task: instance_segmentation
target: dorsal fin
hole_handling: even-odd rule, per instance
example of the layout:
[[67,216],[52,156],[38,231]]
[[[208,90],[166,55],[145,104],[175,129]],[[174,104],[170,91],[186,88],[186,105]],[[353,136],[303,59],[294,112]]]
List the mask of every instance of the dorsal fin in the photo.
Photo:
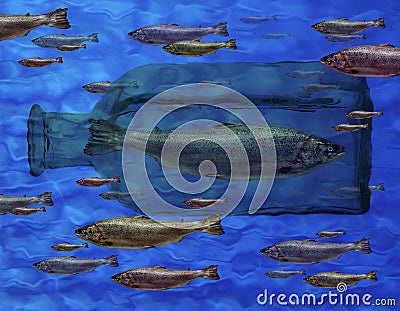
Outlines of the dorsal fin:
[[166,269],[164,266],[155,266],[152,268],[157,269],[164,269],[162,270]]
[[390,47],[394,48],[397,47],[391,44],[378,44],[378,46],[383,47]]

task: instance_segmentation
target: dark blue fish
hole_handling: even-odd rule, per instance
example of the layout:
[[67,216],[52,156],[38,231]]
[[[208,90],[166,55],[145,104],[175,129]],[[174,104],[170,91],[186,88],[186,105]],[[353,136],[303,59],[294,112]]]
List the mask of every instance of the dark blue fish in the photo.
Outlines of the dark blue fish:
[[324,38],[330,42],[341,43],[351,42],[359,38],[365,39],[366,38],[365,34],[358,34],[354,35],[329,35]]
[[244,23],[251,24],[259,24],[267,21],[274,20],[276,21],[277,20],[277,16],[275,15],[271,15],[273,16],[250,16],[239,19]]

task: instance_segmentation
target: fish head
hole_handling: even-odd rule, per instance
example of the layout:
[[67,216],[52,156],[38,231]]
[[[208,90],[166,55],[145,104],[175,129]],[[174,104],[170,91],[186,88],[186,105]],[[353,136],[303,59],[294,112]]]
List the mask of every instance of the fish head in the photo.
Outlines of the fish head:
[[75,235],[82,239],[86,240],[95,244],[103,245],[107,245],[107,243],[101,230],[96,224],[92,224],[80,228],[75,230]]
[[136,40],[143,43],[151,43],[153,42],[149,41],[148,37],[144,29],[138,29],[134,31],[128,33],[128,36],[132,39]]
[[303,279],[303,281],[311,285],[317,286],[319,282],[318,282],[317,278],[313,275],[308,277],[307,277]]
[[345,153],[345,148],[342,146],[331,142],[323,138],[312,136],[305,141],[300,149],[299,154],[299,160],[305,167],[310,168],[317,168],[326,164],[334,161],[342,157]]
[[106,200],[113,200],[116,198],[111,194],[106,192],[104,193],[99,194],[100,197]]
[[317,23],[311,26],[311,28],[317,31],[322,33],[326,33],[327,31],[325,25],[325,23],[324,22],[320,22],[318,23]]
[[168,44],[170,45],[163,46],[162,49],[167,52],[172,54],[176,54],[179,52],[176,49],[174,44]]
[[353,75],[357,75],[358,71],[351,67],[348,60],[347,56],[342,52],[336,52],[323,57],[320,60],[321,63],[326,66],[337,71]]
[[45,260],[38,262],[34,264],[33,263],[33,267],[39,270],[43,271],[47,273],[53,273],[52,269],[51,269],[46,260]]
[[42,46],[46,46],[45,42],[46,41],[42,39],[44,38],[38,37],[40,38],[33,39],[32,42],[33,43],[36,45],[44,47]]
[[[132,280],[128,272],[123,272],[118,274],[117,274],[111,277],[112,280],[117,283],[128,287],[132,287],[135,288],[134,284],[133,286],[132,284]],[[136,287],[138,287],[137,285]]]
[[270,246],[261,250],[260,253],[265,256],[274,260],[281,261],[283,256],[282,257],[282,253],[280,250],[276,245],[271,245],[273,246]]

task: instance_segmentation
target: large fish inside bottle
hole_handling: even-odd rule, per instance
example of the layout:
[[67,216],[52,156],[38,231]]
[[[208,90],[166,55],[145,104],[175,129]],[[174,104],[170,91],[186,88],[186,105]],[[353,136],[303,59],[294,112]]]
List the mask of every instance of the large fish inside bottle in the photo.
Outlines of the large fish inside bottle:
[[[37,105],[32,107],[28,125],[29,162],[32,175],[38,176],[46,169],[77,166],[93,166],[100,177],[123,176],[121,151],[100,146],[93,156],[82,152],[90,139],[89,119],[105,120],[126,130],[140,107],[158,94],[174,87],[192,83],[209,83],[223,86],[239,92],[255,104],[270,126],[277,126],[304,131],[344,147],[346,151],[345,155],[323,166],[298,174],[288,174],[274,180],[270,193],[256,215],[276,215],[284,213],[303,214],[312,213],[361,214],[366,212],[370,205],[370,191],[368,187],[371,170],[371,120],[351,120],[346,117],[347,113],[354,110],[374,110],[365,78],[351,77],[329,70],[317,62],[284,62],[275,64],[261,63],[193,63],[181,65],[163,64],[142,66],[129,71],[114,83],[127,83],[137,81],[138,88],[127,88],[105,94],[96,105],[92,113],[85,115],[45,112]],[[217,177],[206,191],[195,195],[175,190],[165,177],[159,161],[150,155],[146,155],[145,160],[148,177],[157,194],[172,205],[183,207],[182,202],[195,197],[218,198],[223,196],[230,180]],[[173,130],[184,123],[198,119],[211,119],[221,123],[235,123],[240,121],[216,106],[194,105],[178,108],[170,113],[157,124],[157,131]],[[248,203],[254,197],[259,181],[252,177],[241,201],[230,214],[235,215],[247,215]],[[368,123],[369,128],[353,133],[337,133],[330,127],[342,123]],[[337,196],[334,190],[343,187],[357,187],[361,194],[352,198]],[[129,189],[134,189],[134,199],[143,200],[142,180],[138,177],[134,182],[130,180]],[[135,202],[125,195],[119,201],[127,207],[142,213]],[[326,91],[313,93],[307,90],[320,88],[306,86],[312,84],[337,85]],[[153,106],[158,111],[169,111],[171,105],[180,105],[176,100]],[[111,184],[106,191],[128,192],[127,184]],[[196,182],[201,176],[192,172],[180,172],[187,181]],[[232,110],[246,110],[243,106],[232,106]],[[214,209],[218,213],[218,204]]]

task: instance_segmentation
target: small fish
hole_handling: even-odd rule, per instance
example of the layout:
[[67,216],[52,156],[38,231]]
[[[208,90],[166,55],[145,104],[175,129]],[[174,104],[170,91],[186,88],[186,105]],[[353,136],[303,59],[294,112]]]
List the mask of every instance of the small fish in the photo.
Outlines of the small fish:
[[361,129],[366,129],[368,128],[368,124],[339,124],[331,128],[335,130],[335,131],[342,132],[353,132],[357,131]]
[[86,44],[82,44],[84,45],[62,45],[57,47],[58,50],[63,51],[74,51],[82,48],[85,49],[86,49]]
[[376,115],[384,116],[383,115],[383,111],[381,110],[375,111],[377,112],[371,111],[373,112],[364,111],[360,110],[362,111],[353,111],[345,115],[348,117],[355,119],[364,119],[371,118]]
[[384,18],[379,18],[373,21],[352,21],[346,18],[341,18],[343,19],[326,20],[318,23],[311,26],[311,28],[321,33],[326,34],[348,35],[355,34],[361,32],[370,27],[386,28],[384,22]]
[[287,73],[287,77],[288,76],[291,78],[302,79],[302,80],[311,78],[312,77],[316,75],[322,74],[326,73],[322,70],[318,71],[299,70],[298,70],[294,70]]
[[131,194],[128,192],[110,191],[108,192],[106,192],[99,194],[100,197],[106,200],[132,200]]
[[183,202],[184,205],[195,208],[203,208],[214,205],[214,204],[219,203],[227,203],[227,198],[225,197],[223,198],[217,199],[197,198],[190,199]]
[[120,177],[118,176],[117,176],[113,178],[105,178],[91,177],[83,178],[79,180],[76,181],[76,183],[82,186],[91,187],[98,187],[106,185],[112,182],[121,183]]
[[370,238],[365,238],[353,243],[327,243],[317,242],[311,239],[305,240],[292,240],[278,243],[263,249],[260,251],[262,255],[279,262],[290,264],[313,264],[321,262],[325,262],[339,258],[344,254],[351,251],[362,252],[360,253],[368,254],[372,253],[369,243]]
[[88,243],[79,244],[61,243],[62,244],[57,244],[50,247],[53,249],[59,251],[69,251],[76,250],[80,248],[89,248]]
[[162,290],[184,286],[188,284],[195,279],[200,278],[204,278],[212,280],[219,280],[220,278],[217,271],[217,265],[212,265],[201,270],[171,270],[161,266],[148,267],[131,269],[113,276],[112,277],[113,281],[126,287],[138,290]]
[[332,84],[328,84],[312,83],[314,84],[310,84],[302,86],[302,89],[311,94],[316,93],[323,92],[335,89],[341,89],[341,86]]
[[381,44],[377,45],[372,45],[356,46],[344,49],[321,58],[320,62],[324,65],[339,72],[352,76],[367,77],[390,77],[400,75],[400,49],[390,44]]
[[5,214],[10,213],[13,209],[25,208],[31,205],[36,204],[42,204],[46,206],[53,206],[54,204],[51,197],[52,193],[50,192],[46,192],[37,196],[6,196],[0,193],[0,214]]
[[130,88],[130,87],[134,88],[138,88],[137,81],[133,81],[129,83],[112,83],[109,81],[101,81],[99,82],[93,82],[86,85],[82,86],[83,89],[89,92],[94,93],[104,94],[104,93],[117,91],[122,90],[125,88]]
[[[332,190],[331,193],[339,197],[342,197],[348,199],[357,199],[361,197],[361,191],[360,187],[343,187]],[[380,183],[374,186],[369,186],[369,190],[372,191],[374,190],[385,191],[384,184]]]
[[211,27],[192,27],[180,26],[176,24],[161,24],[146,26],[136,30],[129,33],[128,34],[129,37],[142,43],[153,45],[159,45],[163,46],[171,44],[178,41],[199,40],[206,35],[213,34],[226,37],[229,36],[226,28],[227,22],[223,22]]
[[345,274],[337,272],[327,272],[315,274],[303,279],[307,283],[311,285],[316,287],[327,288],[337,288],[338,284],[343,283],[349,286],[357,284],[360,280],[369,280],[375,282],[379,280],[376,275],[376,271],[372,271],[365,274]]
[[6,40],[13,39],[19,37],[28,35],[31,30],[40,26],[48,26],[63,29],[67,29],[71,27],[66,17],[67,15],[67,8],[58,9],[47,14],[39,15],[30,15],[29,13],[25,15],[16,15],[0,14],[0,40]]
[[252,24],[259,24],[268,21],[273,20],[277,21],[277,16],[275,15],[271,15],[273,16],[252,16],[244,17],[239,20],[243,22],[243,23]]
[[262,37],[266,39],[280,39],[286,37],[291,37],[291,34],[289,33],[281,33],[283,34],[275,33],[266,33],[268,34],[263,34]]
[[90,42],[97,43],[99,42],[98,38],[97,33],[93,33],[87,36],[67,36],[64,34],[58,34],[48,35],[42,36],[31,41],[34,44],[44,48],[55,48],[66,45],[78,46],[87,41]]
[[69,275],[83,273],[93,271],[98,267],[104,265],[115,267],[119,266],[116,255],[112,255],[102,259],[81,258],[77,258],[73,256],[65,256],[53,257],[33,264],[33,267],[47,273],[54,274],[58,274]]
[[200,81],[200,83],[207,83],[221,85],[228,85],[232,84],[231,81],[232,80],[202,80],[204,81]]
[[27,58],[20,61],[18,63],[26,67],[42,67],[51,65],[51,64],[56,62],[59,63],[63,63],[62,57],[54,58],[45,58],[36,57],[32,58]]
[[357,34],[355,35],[329,35],[325,37],[326,40],[332,42],[338,43],[342,43],[351,42],[359,38],[363,39],[367,39],[366,38],[365,34]]
[[186,236],[195,232],[204,232],[216,235],[223,235],[224,231],[220,223],[221,219],[219,215],[212,215],[201,220],[188,222],[182,221],[158,221],[142,216],[128,217],[110,218],[90,224],[75,230],[75,234],[79,237],[87,241],[100,246],[112,248],[137,249],[149,248],[168,244],[181,241]]
[[174,55],[183,56],[200,56],[212,54],[218,51],[219,49],[224,48],[235,50],[237,49],[236,43],[236,39],[232,39],[225,42],[201,42],[197,40],[181,41],[170,44],[163,47],[163,50]]
[[10,212],[15,215],[24,216],[34,214],[40,211],[41,212],[46,212],[46,211],[45,207],[35,208],[18,207],[11,210]]
[[273,270],[266,273],[267,276],[271,278],[283,278],[285,279],[290,278],[296,275],[302,274],[305,275],[306,273],[304,269],[300,270]]
[[316,233],[316,235],[322,238],[330,238],[335,237],[339,235],[345,235],[345,231],[336,231],[338,232],[330,231],[323,231]]

